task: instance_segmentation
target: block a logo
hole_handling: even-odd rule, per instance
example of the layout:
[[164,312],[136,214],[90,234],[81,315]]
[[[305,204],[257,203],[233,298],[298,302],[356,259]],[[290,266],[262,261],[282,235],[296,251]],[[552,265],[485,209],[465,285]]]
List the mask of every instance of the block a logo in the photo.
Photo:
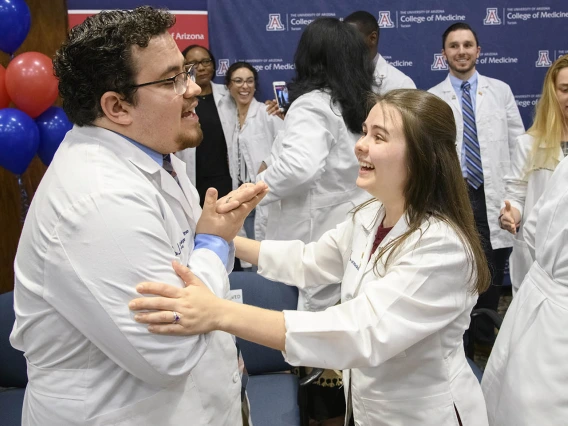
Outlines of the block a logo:
[[281,16],[278,12],[277,14],[269,14],[269,20],[267,25],[266,28],[267,31],[285,31],[286,28],[284,26],[281,21]]
[[549,56],[549,50],[539,50],[538,59],[535,64],[536,67],[549,67],[553,64],[552,63]]
[[217,76],[224,76],[226,73],[229,67],[230,61],[229,59],[219,59],[217,68],[216,73]]
[[500,18],[498,14],[498,8],[486,8],[486,16],[483,21],[484,26],[485,25],[501,25],[502,23]]
[[379,11],[379,13],[378,24],[379,28],[394,28],[395,26],[392,20],[391,21],[390,11]]
[[434,60],[431,66],[431,70],[434,71],[443,71],[448,70],[448,67],[446,62],[443,56],[444,55],[440,53],[436,53],[435,55],[434,53]]

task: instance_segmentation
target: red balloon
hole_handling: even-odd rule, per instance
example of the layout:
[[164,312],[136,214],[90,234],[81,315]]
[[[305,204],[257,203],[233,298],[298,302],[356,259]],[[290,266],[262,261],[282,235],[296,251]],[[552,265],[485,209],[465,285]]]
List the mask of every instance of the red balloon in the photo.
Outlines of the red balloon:
[[47,56],[38,52],[26,52],[15,57],[9,64],[6,70],[6,86],[8,94],[16,106],[18,108],[33,118],[37,117],[51,106],[56,99],[58,94],[58,82],[56,78],[53,74],[53,64],[51,59]]
[[10,102],[10,98],[7,91],[5,83],[6,71],[6,70],[1,64],[0,67],[0,109],[6,108],[9,106]]

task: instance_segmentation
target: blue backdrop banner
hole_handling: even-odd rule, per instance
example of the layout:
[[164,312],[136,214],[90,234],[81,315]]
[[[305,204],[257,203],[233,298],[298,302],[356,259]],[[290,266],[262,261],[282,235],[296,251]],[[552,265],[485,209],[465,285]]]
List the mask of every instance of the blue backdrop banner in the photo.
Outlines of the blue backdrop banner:
[[342,18],[357,10],[366,10],[376,17],[380,27],[379,51],[387,61],[411,77],[419,88],[426,90],[442,81],[447,76],[448,68],[441,54],[442,43],[441,36],[446,28],[456,21],[468,22],[476,31],[480,40],[481,52],[477,67],[480,74],[499,79],[511,86],[526,127],[531,124],[534,106],[539,97],[545,72],[555,59],[568,52],[565,30],[568,24],[568,2],[564,0],[479,0],[475,2],[444,0],[425,1],[409,0],[356,1],[330,0],[301,1],[249,0],[245,3],[228,0],[208,0],[210,46],[217,59],[217,79],[220,83],[229,64],[242,59],[253,64],[259,72],[259,101],[273,97],[272,81],[289,81],[293,76],[293,56],[302,31],[315,18],[328,16]]

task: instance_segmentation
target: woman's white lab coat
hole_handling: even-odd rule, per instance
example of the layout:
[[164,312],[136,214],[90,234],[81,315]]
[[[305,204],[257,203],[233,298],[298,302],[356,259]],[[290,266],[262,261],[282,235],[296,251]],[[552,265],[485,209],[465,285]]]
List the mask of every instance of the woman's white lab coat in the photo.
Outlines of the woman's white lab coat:
[[[236,121],[230,144],[229,159],[230,170],[233,182],[233,190],[238,187],[240,174],[239,165],[239,151],[243,158],[251,180],[254,182],[258,171],[262,162],[267,160],[270,156],[272,145],[279,131],[284,128],[284,123],[282,119],[267,113],[265,105],[253,98],[249,107],[245,122],[241,128]],[[264,239],[267,217],[266,206],[259,206],[256,208],[255,221],[255,239],[260,240]]]
[[568,204],[568,160],[564,159],[557,167],[542,195],[525,223],[525,239],[535,260],[507,311],[483,376],[482,387],[486,399],[490,426],[553,426],[566,424],[568,417],[568,395],[566,391],[568,378],[568,336],[566,332],[568,328],[568,222],[567,218]]
[[[506,194],[505,199],[510,201],[512,206],[519,210],[522,219],[520,228],[513,242],[513,251],[510,257],[510,272],[513,292],[516,293],[529,270],[534,260],[530,254],[527,244],[524,239],[524,224],[533,207],[545,190],[548,181],[555,169],[550,166],[529,171],[531,160],[530,156],[535,138],[527,134],[524,134],[517,139],[517,145],[512,159],[510,172],[505,176],[505,188]],[[564,158],[562,151],[558,146],[558,155],[554,167]],[[536,153],[537,156],[544,155],[545,148],[541,146]]]
[[190,337],[161,336],[149,333],[145,325],[136,323],[128,307],[128,301],[140,296],[134,288],[143,280],[183,285],[170,266],[174,259],[188,266],[220,297],[225,297],[229,289],[227,270],[216,254],[206,249],[194,250],[195,225],[201,212],[197,192],[183,173],[185,164],[175,157],[171,159],[180,185],[152,158],[123,137],[106,129],[87,126],[73,128],[62,142],[33,199],[22,233],[15,261],[15,286],[14,303],[16,320],[10,341],[14,347],[26,353],[29,381],[24,402],[22,424],[26,426],[109,425],[129,426],[190,424],[232,426],[241,424],[241,384],[234,341],[229,334],[218,332]]
[[[480,386],[467,363],[463,347],[463,334],[470,322],[470,313],[477,299],[472,290],[472,279],[464,245],[452,227],[446,223],[433,219],[423,223],[393,255],[387,269],[379,262],[377,274],[373,269],[375,255],[368,261],[377,228],[383,217],[382,211],[377,215],[378,203],[373,203],[325,234],[319,241],[306,245],[300,241],[265,241],[261,243],[258,272],[267,278],[303,288],[319,284],[326,284],[341,293],[341,303],[322,312],[285,311],[286,338],[284,358],[291,364],[343,370],[346,399],[350,389],[355,423],[360,426],[432,426],[457,425],[456,408],[465,426],[487,426],[486,410]],[[409,229],[403,216],[378,247],[382,247]]]
[[[280,132],[273,145],[271,156],[271,163],[266,170],[257,176],[257,180],[264,180],[270,188],[268,195],[262,200],[261,205],[269,205],[266,238],[276,240],[300,240],[307,243],[318,239],[326,232],[345,220],[347,212],[371,197],[356,186],[359,166],[354,151],[355,144],[360,136],[349,131],[342,118],[340,107],[332,103],[330,94],[325,91],[313,91],[301,96],[293,102],[284,119],[284,130]],[[298,309],[307,310],[318,310],[334,304],[338,300],[329,297],[323,291],[311,288],[301,292]]]

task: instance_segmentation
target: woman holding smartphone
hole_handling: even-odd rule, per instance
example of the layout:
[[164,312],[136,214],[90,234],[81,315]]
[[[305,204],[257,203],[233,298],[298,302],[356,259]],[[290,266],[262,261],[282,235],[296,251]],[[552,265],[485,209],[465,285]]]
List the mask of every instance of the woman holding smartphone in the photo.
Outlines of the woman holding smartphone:
[[[470,314],[479,294],[488,287],[490,275],[476,228],[455,145],[456,127],[451,108],[438,97],[422,90],[392,90],[382,98],[375,98],[374,105],[363,124],[363,135],[354,147],[355,157],[360,165],[355,183],[373,199],[358,207],[339,224],[316,241],[308,244],[301,241],[256,241],[236,238],[237,255],[259,267],[259,273],[267,278],[303,288],[323,284],[341,293],[341,303],[321,312],[271,311],[219,299],[187,269],[178,264],[173,266],[188,286],[183,289],[164,284],[144,283],[136,288],[141,293],[168,296],[139,298],[130,303],[135,310],[157,309],[161,312],[138,313],[135,320],[151,324],[150,332],[183,335],[221,330],[251,341],[283,351],[287,361],[293,365],[309,365],[343,370],[344,396],[352,423],[361,426],[487,426],[487,414],[480,385],[467,363],[463,346],[463,333],[469,326]],[[172,325],[172,311],[178,312],[182,320]]]
[[[266,239],[279,240],[300,240],[306,243],[318,240],[324,233],[343,221],[350,210],[370,197],[355,184],[359,165],[352,152],[361,131],[361,124],[367,115],[365,100],[372,90],[373,68],[366,45],[355,28],[334,18],[320,18],[308,25],[301,36],[295,55],[295,75],[288,87],[288,103],[285,108],[284,129],[275,140],[267,168],[257,176],[257,181],[264,180],[271,190],[259,206],[268,209]],[[326,370],[319,380],[310,385],[308,392],[308,407],[310,417],[322,426],[342,425],[345,409],[341,376],[332,370]],[[321,286],[300,289],[298,310],[319,311],[340,301],[337,287]]]
[[[267,113],[265,105],[257,101],[254,96],[258,82],[258,72],[252,65],[246,62],[235,62],[228,69],[225,76],[225,84],[235,102],[237,111],[236,124],[229,145],[229,162],[233,185],[233,189],[237,189],[241,184],[256,181],[256,176],[262,162],[269,157],[273,142],[277,134],[284,126],[282,119],[278,117]],[[257,207],[249,216],[245,222],[245,228],[247,237],[259,240],[264,239],[266,224],[266,207]]]

